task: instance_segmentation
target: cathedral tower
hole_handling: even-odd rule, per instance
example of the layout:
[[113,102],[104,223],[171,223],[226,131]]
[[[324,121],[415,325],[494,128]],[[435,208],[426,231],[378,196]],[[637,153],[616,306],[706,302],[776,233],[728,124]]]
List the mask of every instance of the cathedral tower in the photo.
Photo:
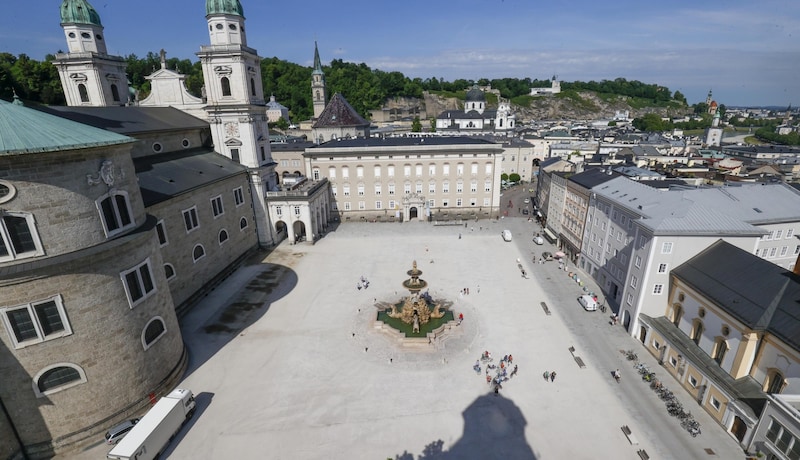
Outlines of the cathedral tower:
[[249,168],[251,188],[258,228],[259,242],[263,245],[273,244],[273,230],[266,211],[266,192],[277,189],[277,180],[274,170],[275,165],[270,152],[268,124],[261,77],[260,58],[255,50],[247,46],[242,6],[238,0],[206,0],[207,22],[211,45],[202,47],[197,54],[200,59],[204,77],[207,100],[206,110],[216,151]]
[[316,41],[315,42],[314,67],[312,73],[312,81],[311,85],[314,114],[314,119],[318,118],[325,108],[327,101],[327,91],[325,81]]
[[54,62],[58,70],[68,106],[102,106],[125,105],[128,101],[128,89],[125,60],[121,57],[108,55],[100,17],[87,0],[63,0],[60,9],[61,25],[66,37],[68,48],[68,53],[58,53]]

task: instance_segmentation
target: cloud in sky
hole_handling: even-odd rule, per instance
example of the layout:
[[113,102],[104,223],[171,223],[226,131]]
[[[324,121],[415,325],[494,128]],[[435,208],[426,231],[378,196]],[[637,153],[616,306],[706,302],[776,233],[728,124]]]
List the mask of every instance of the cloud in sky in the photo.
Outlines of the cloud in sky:
[[[536,2],[528,0],[463,0],[457,4],[414,0],[390,5],[366,0],[283,2],[243,0],[249,44],[263,55],[311,66],[314,40],[318,41],[323,65],[334,59],[366,64],[374,69],[404,72],[408,77],[457,79],[498,78],[548,78],[554,74],[567,81],[623,78],[659,84],[684,93],[691,102],[702,101],[710,88],[719,102],[729,105],[800,105],[800,24],[800,2],[794,0],[730,1],[673,0],[663,3],[622,0],[607,2],[576,0],[565,4]],[[200,46],[210,42],[205,27],[205,1],[183,0],[100,3],[92,2],[102,18],[110,53],[143,55],[165,48],[171,56],[193,59]],[[56,4],[31,16],[30,5],[12,1],[1,20],[3,51],[28,54],[38,59],[65,47]]]

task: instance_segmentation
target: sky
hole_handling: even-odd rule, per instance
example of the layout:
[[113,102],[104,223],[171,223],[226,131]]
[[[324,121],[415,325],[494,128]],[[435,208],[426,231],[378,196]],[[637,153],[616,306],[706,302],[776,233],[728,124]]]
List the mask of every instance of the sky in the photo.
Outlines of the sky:
[[[364,0],[242,0],[248,44],[263,57],[274,57],[306,66],[313,64],[314,41],[318,43],[323,66],[335,58],[388,72],[398,71],[409,77],[476,80],[482,78],[515,78],[548,79],[555,75],[564,82],[622,78],[660,85],[683,92],[690,104],[704,101],[710,89],[716,102],[730,106],[800,106],[800,0],[673,0],[657,2],[642,0],[575,0],[564,2],[521,0],[402,1]],[[200,46],[209,44],[203,0],[89,0],[101,17],[109,54],[142,56],[165,48],[168,57],[196,60]],[[23,53],[38,60],[67,47],[58,15],[61,0],[7,0],[0,18],[0,52]]]

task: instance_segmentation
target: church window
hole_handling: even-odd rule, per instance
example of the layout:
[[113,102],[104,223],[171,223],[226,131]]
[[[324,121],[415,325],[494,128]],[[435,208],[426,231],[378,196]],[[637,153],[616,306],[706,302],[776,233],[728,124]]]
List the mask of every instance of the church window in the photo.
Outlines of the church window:
[[244,217],[243,216],[240,220],[240,230],[243,230],[248,227],[248,222],[246,218]]
[[71,32],[68,34],[69,38],[75,38],[76,36],[74,32]]
[[103,196],[98,202],[98,206],[101,212],[103,222],[107,236],[111,236],[124,230],[134,225],[131,211],[128,199],[127,193],[122,191],[118,191],[111,194]]
[[78,89],[81,102],[87,103],[90,102],[88,93],[87,89],[85,85],[81,83],[81,84],[78,85]]
[[218,23],[218,24],[215,25],[216,29],[221,30],[223,29],[223,25]]
[[251,94],[252,96],[256,96],[255,80],[252,77],[250,80],[250,84]]
[[149,258],[138,265],[120,274],[128,298],[129,304],[131,309],[152,294],[156,290],[149,264]]
[[95,38],[99,41],[102,41],[103,39],[103,38],[100,34],[96,34]]
[[145,350],[149,348],[166,333],[165,325],[163,319],[159,317],[155,317],[149,321],[142,332],[142,343]]
[[231,91],[230,80],[226,77],[222,77],[220,83],[221,81],[222,95],[225,96],[231,96]]
[[235,24],[229,24],[229,28],[232,30],[236,30],[236,28],[237,28]]
[[231,158],[232,160],[238,162],[240,161],[239,153],[239,149],[237,148],[232,148],[231,150],[230,148]]
[[221,245],[226,242],[229,238],[228,232],[224,229],[221,229],[218,235],[218,240],[220,245]]
[[202,244],[198,244],[194,246],[192,254],[193,258],[193,261],[196,262],[205,257],[206,253],[204,248]]
[[28,345],[69,335],[72,333],[71,329],[64,310],[60,295],[48,299],[30,303],[25,305],[2,309],[2,318],[5,323],[16,348],[21,348]]
[[35,231],[35,222],[32,214],[5,212],[0,211],[0,261],[9,260],[28,257],[32,257],[43,254],[38,236]]
[[111,87],[112,97],[113,101],[118,102],[120,101],[119,92],[116,84],[112,84]]
[[86,39],[90,39],[91,37],[91,35],[90,34],[86,32],[82,32],[81,35],[82,38]]
[[69,388],[86,382],[86,377],[84,371],[79,367],[73,364],[61,363],[47,368],[42,371],[33,379],[36,384],[34,388],[37,397],[39,397]]
[[164,273],[167,280],[169,280],[173,279],[176,275],[175,269],[174,268],[171,264],[167,263],[165,264],[164,265]]

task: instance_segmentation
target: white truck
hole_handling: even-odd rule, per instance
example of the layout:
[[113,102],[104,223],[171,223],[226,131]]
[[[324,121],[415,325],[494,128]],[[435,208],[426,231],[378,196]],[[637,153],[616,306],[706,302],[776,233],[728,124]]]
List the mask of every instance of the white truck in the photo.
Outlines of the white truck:
[[122,460],[151,460],[156,458],[178,432],[184,423],[194,414],[195,404],[194,396],[190,390],[182,389],[175,389],[169,394],[161,398],[133,428],[107,455],[107,459]]

